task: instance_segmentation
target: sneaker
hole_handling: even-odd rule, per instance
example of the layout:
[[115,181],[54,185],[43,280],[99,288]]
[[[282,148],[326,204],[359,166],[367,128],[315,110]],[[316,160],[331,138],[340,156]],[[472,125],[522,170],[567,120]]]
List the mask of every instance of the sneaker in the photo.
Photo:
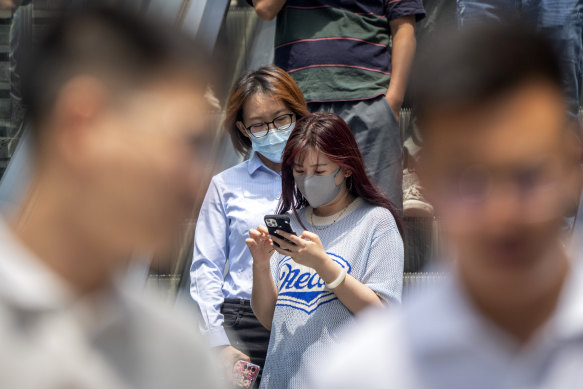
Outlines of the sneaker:
[[433,206],[428,202],[425,199],[422,194],[422,189],[420,185],[416,174],[412,171],[406,168],[403,172],[403,215],[407,217],[429,217],[433,216],[434,210]]

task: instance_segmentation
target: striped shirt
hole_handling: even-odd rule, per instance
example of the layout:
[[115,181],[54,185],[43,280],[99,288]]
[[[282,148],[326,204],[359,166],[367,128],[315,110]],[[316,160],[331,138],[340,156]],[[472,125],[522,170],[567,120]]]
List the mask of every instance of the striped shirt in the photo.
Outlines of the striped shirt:
[[278,15],[275,42],[275,64],[289,72],[298,84],[309,102],[361,100],[374,98],[386,94],[391,74],[390,20],[414,14],[419,21],[425,14],[421,0],[289,0]]

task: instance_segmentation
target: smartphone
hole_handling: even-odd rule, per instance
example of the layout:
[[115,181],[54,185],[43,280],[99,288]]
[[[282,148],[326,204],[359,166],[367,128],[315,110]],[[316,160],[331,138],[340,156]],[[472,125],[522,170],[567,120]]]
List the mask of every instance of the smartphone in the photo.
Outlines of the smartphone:
[[[274,232],[277,230],[280,230],[292,234],[296,235],[296,234],[291,227],[289,215],[265,215],[264,220],[269,232],[269,234],[277,237],[282,239],[291,244],[295,244]],[[278,243],[274,242],[274,244],[280,247]]]
[[243,360],[239,360],[234,365],[232,377],[232,381],[235,387],[240,388],[252,388],[258,376],[260,370],[260,366]]

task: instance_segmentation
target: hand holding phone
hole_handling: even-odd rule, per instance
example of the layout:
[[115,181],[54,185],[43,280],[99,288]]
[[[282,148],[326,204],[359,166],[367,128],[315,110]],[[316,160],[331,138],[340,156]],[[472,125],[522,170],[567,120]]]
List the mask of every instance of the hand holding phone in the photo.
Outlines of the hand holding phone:
[[242,388],[251,388],[255,382],[259,374],[260,366],[243,360],[238,360],[234,366],[233,370],[232,381],[235,387]]
[[[276,233],[275,231],[280,230],[291,234],[296,235],[292,228],[290,223],[290,219],[288,215],[265,215],[264,220],[270,235],[277,237],[293,245],[296,245],[287,239]],[[273,242],[276,246],[280,247],[279,243]]]

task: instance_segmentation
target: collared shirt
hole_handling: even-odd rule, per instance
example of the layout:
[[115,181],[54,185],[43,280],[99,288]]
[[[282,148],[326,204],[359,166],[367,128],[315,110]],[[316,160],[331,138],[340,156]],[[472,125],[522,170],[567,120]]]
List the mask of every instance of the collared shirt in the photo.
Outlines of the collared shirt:
[[[249,229],[264,224],[264,215],[275,213],[281,194],[281,176],[264,165],[257,154],[253,153],[250,159],[220,173],[212,179],[197,220],[191,276],[191,295],[199,306],[202,315],[201,330],[208,338],[212,346],[228,345],[229,341],[223,327],[223,316],[220,311],[225,298],[250,299],[252,287],[252,258],[244,239],[249,237]],[[228,263],[228,271],[224,270]]]
[[287,0],[277,17],[275,44],[274,63],[289,72],[304,93],[308,102],[359,100],[370,99],[386,93],[391,75],[390,21],[401,17],[414,15],[418,21],[426,15],[421,0]]
[[192,388],[194,382],[205,388],[222,388],[216,378],[220,376],[199,334],[190,328],[191,318],[178,312],[163,308],[160,300],[154,296],[145,296],[121,287],[113,287],[90,295],[80,296],[20,242],[0,218],[0,343],[2,347],[0,354],[0,380],[2,388],[35,389],[58,389],[67,388],[90,389],[117,389]]
[[372,313],[347,332],[342,346],[326,355],[326,362],[319,364],[318,374],[313,374],[314,384],[312,388],[320,389],[333,387],[338,389],[364,387],[372,389],[393,386],[397,388],[418,389],[553,389],[580,388],[583,380],[583,271],[580,264],[574,264],[554,315],[526,345],[519,346],[516,341],[481,315],[464,294],[464,290],[453,275],[443,286],[412,301],[399,313],[385,311]]

